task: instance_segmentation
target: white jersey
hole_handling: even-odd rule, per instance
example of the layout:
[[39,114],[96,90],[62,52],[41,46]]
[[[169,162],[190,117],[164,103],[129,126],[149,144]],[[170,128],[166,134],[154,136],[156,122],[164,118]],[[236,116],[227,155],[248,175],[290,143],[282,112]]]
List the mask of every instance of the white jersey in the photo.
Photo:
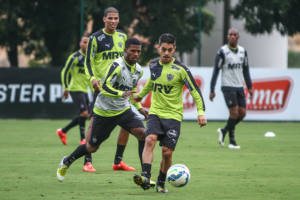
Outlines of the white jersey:
[[142,67],[136,62],[135,69],[131,69],[131,67],[126,64],[123,57],[119,57],[119,58],[115,60],[107,72],[105,79],[103,83],[101,91],[97,97],[95,104],[96,107],[101,110],[121,111],[130,106],[129,98],[124,98],[122,95],[124,91],[130,91],[136,89],[137,83],[142,76],[143,72]]
[[241,46],[238,45],[236,49],[231,49],[227,46],[229,45],[223,45],[219,50],[216,57],[215,65],[211,83],[211,90],[213,93],[215,85],[219,70],[222,70],[221,81],[221,87],[239,88],[243,88],[244,80],[245,80],[248,88],[252,88],[251,81],[249,70],[248,59],[246,50]]

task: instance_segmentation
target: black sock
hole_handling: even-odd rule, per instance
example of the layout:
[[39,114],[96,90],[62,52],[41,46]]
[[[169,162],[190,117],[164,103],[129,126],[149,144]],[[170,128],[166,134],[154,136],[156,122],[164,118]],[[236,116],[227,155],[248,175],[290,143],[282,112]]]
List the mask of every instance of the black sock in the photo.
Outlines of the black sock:
[[227,121],[226,130],[230,132],[231,131],[235,129],[236,119],[232,118],[229,118]]
[[241,118],[237,118],[235,124],[236,125],[241,121],[243,120]]
[[79,146],[72,152],[74,153],[72,153],[67,157],[64,159],[63,163],[68,166],[70,166],[73,162],[87,153],[88,153],[87,149],[86,148],[86,144],[84,144]]
[[229,136],[230,144],[237,145],[235,139],[235,131],[233,130],[229,132]]
[[82,141],[85,137],[85,125],[86,117],[80,116],[78,121],[80,132],[80,136]]
[[65,133],[67,133],[69,129],[70,129],[77,125],[79,121],[79,118],[81,117],[78,116],[72,119],[72,120],[66,127],[62,128],[62,131]]
[[166,174],[164,173],[160,170],[159,175],[157,180],[157,184],[161,186],[164,186],[166,178]]
[[142,156],[145,143],[145,141],[140,141],[139,139],[138,144],[138,150],[141,166],[142,164]]
[[92,158],[91,153],[86,153],[88,154],[85,154],[84,164],[88,163],[88,162],[92,163]]
[[114,164],[119,164],[122,160],[123,155],[126,145],[121,145],[117,144],[117,148],[115,156]]
[[145,163],[142,165],[142,175],[148,178],[152,177],[151,176],[151,166],[153,165]]

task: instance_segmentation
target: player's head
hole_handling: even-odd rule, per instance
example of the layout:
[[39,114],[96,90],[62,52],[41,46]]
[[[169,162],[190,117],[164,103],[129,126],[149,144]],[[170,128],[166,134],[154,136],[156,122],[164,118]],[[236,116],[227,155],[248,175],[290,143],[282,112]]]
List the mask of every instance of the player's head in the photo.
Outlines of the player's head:
[[103,21],[105,25],[105,31],[109,33],[114,33],[118,25],[119,21],[119,12],[116,8],[112,7],[107,7],[104,12]]
[[233,28],[231,28],[228,30],[228,33],[227,37],[228,43],[230,46],[235,48],[237,45],[239,37],[239,33],[237,29]]
[[89,38],[88,35],[83,35],[80,42],[80,47],[83,53],[87,52],[86,51],[87,46]]
[[131,37],[127,39],[125,43],[124,57],[127,63],[131,65],[135,64],[138,60],[139,57],[141,53],[142,44],[141,43],[139,40],[133,37]]
[[159,47],[160,59],[163,64],[165,64],[170,63],[173,59],[173,55],[176,49],[176,40],[174,36],[172,34],[168,33],[163,33],[159,38]]

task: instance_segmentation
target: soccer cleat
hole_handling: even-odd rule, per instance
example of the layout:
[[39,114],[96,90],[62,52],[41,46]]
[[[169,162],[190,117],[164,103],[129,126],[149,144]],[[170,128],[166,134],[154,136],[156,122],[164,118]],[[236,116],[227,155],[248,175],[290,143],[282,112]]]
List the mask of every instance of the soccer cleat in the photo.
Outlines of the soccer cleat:
[[157,192],[162,193],[168,193],[168,191],[165,187],[165,185],[161,185],[157,184],[156,189]]
[[83,170],[85,172],[96,172],[96,169],[93,167],[91,162],[87,162],[83,167],[82,171]]
[[219,134],[219,143],[223,148],[224,144],[224,141],[225,135],[220,127],[219,129],[218,127],[217,131]]
[[144,176],[139,175],[135,174],[133,178],[134,182],[145,190],[150,189],[148,188],[153,187],[155,186],[155,182],[150,180],[150,179]]
[[230,149],[240,149],[240,146],[236,144],[229,144],[228,147]]
[[86,144],[86,139],[82,139],[80,142],[80,145]]
[[67,134],[62,131],[62,129],[57,129],[57,131],[56,132],[59,137],[61,141],[64,145],[67,145],[67,140],[66,142],[67,138]]
[[63,181],[65,177],[65,176],[68,168],[69,167],[64,164],[63,163],[63,162],[66,157],[63,157],[61,160],[61,161],[57,170],[57,178],[59,181]]
[[127,164],[122,161],[118,164],[113,164],[113,170],[118,170],[131,171],[135,171],[136,169],[127,165]]

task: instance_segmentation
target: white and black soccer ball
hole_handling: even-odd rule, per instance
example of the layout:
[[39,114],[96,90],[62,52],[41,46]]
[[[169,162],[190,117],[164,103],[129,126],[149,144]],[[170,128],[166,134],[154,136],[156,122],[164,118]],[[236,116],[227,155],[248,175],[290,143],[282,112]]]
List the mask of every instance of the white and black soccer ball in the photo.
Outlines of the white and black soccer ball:
[[174,164],[176,165],[172,165],[167,172],[167,181],[172,185],[176,187],[182,187],[186,185],[189,181],[191,176],[190,173],[189,169],[184,165],[182,164]]

